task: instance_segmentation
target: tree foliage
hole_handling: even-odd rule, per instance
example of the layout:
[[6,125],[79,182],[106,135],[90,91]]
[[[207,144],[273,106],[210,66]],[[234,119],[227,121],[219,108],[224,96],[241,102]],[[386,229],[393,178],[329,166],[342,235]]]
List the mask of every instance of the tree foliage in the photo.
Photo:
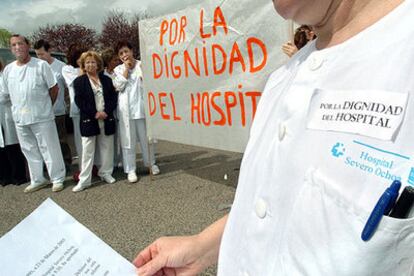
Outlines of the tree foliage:
[[34,42],[40,39],[43,39],[48,41],[56,51],[63,52],[65,53],[70,45],[75,43],[87,49],[97,47],[97,36],[95,30],[84,26],[79,24],[71,24],[67,23],[65,24],[47,25],[44,27],[40,27],[31,37],[32,41]]
[[91,48],[99,50],[106,48],[114,48],[119,40],[127,40],[132,44],[134,52],[137,58],[139,58],[139,22],[141,19],[148,18],[149,14],[145,11],[135,14],[129,18],[124,12],[112,10],[107,14],[102,23],[102,31],[98,36],[95,30],[79,24],[64,24],[48,25],[41,27],[33,33],[30,39],[34,42],[40,39],[46,40],[53,46],[56,51],[65,52],[71,44],[75,43],[87,49],[91,49]]
[[0,28],[0,47],[5,48],[9,47],[9,40],[12,34],[7,30],[3,28]]
[[127,40],[132,44],[135,55],[139,58],[139,20],[143,17],[138,14],[133,16],[132,20],[128,20],[126,15],[122,12],[116,11],[110,11],[107,15],[103,22],[103,25],[101,34],[99,38],[100,45],[106,48],[111,47],[115,47],[118,41],[123,40]]

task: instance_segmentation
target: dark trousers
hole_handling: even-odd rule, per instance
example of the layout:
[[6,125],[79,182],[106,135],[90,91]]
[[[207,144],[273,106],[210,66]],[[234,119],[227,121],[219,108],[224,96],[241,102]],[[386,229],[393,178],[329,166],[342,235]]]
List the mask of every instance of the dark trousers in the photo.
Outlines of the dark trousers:
[[56,116],[55,119],[56,125],[58,132],[59,139],[61,147],[62,154],[67,170],[69,169],[71,164],[72,164],[72,155],[71,150],[67,142],[67,133],[66,128],[65,115],[61,115],[63,116]]
[[11,184],[19,185],[28,182],[27,169],[26,161],[21,151],[19,144],[15,144],[13,145],[9,145],[4,148],[0,148],[0,184],[4,186],[4,185]]

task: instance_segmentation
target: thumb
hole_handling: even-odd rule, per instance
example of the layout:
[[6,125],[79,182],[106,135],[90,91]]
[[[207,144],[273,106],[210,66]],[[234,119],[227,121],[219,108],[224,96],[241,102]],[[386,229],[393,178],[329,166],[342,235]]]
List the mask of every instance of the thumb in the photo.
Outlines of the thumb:
[[155,274],[164,267],[166,263],[166,258],[161,255],[157,255],[157,256],[148,262],[144,265],[138,268],[138,275],[141,276],[150,276]]

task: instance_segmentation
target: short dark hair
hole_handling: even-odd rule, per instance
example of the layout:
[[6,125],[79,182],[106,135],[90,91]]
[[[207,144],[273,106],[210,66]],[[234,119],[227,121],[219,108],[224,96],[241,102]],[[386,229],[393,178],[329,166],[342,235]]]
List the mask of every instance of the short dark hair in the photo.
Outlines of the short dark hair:
[[86,49],[84,49],[80,46],[76,44],[71,44],[69,47],[67,52],[66,55],[68,62],[68,64],[74,67],[74,68],[78,68],[79,66],[77,62],[80,57],[82,53],[86,51]]
[[43,47],[45,51],[49,51],[49,50],[51,47],[48,41],[44,40],[45,39],[41,39],[37,41],[36,41],[33,47],[34,47],[35,50],[38,50],[42,48]]
[[0,62],[0,73],[3,69],[3,65],[1,59]]
[[130,49],[131,50],[133,50],[132,44],[129,41],[125,40],[121,40],[120,42],[119,40],[115,48],[115,53],[118,54],[120,49],[124,47],[126,47]]
[[26,44],[29,45],[30,45],[30,41],[24,36],[20,34],[12,34],[10,38],[11,41],[11,38],[18,37],[19,37],[23,38]]
[[118,58],[117,54],[115,54],[114,50],[111,48],[106,48],[108,49],[104,49],[101,53],[101,56],[103,60],[104,66],[104,67],[108,67],[109,64],[114,57]]

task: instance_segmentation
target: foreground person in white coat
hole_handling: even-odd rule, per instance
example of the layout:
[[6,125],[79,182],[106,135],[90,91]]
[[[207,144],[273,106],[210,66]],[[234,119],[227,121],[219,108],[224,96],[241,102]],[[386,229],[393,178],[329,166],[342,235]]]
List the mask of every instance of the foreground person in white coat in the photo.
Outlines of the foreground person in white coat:
[[149,149],[148,139],[146,133],[146,126],[144,108],[144,103],[142,83],[142,72],[140,66],[140,61],[136,60],[133,55],[132,45],[128,42],[124,41],[120,41],[117,45],[115,51],[123,63],[114,69],[115,74],[114,85],[119,94],[118,99],[118,108],[119,124],[124,172],[128,174],[128,182],[135,182],[139,179],[136,174],[136,148],[137,140],[139,140],[144,163],[145,167],[150,167],[152,174],[156,175],[160,173],[159,167],[155,164],[155,151],[153,143]]
[[412,125],[414,118],[414,28],[410,27],[414,21],[414,1],[390,0],[317,0],[311,1],[289,0],[273,0],[276,9],[283,17],[314,26],[318,38],[303,48],[284,66],[271,75],[261,98],[242,163],[236,196],[230,213],[197,235],[185,237],[167,237],[159,239],[139,253],[135,261],[140,276],[154,275],[194,275],[218,261],[218,275],[414,275],[414,218],[399,219],[380,214],[381,221],[370,239],[364,241],[361,234],[374,207],[386,188],[396,179],[401,180],[403,186],[414,184],[414,133]]
[[15,122],[18,138],[22,151],[26,158],[28,163],[30,173],[31,183],[25,190],[25,192],[33,192],[49,184],[44,177],[43,172],[43,162],[45,163],[53,185],[52,190],[55,192],[62,190],[66,171],[59,142],[57,130],[54,120],[54,116],[52,105],[57,95],[58,89],[54,75],[50,67],[46,62],[39,59],[30,57],[29,52],[29,42],[25,37],[18,35],[13,35],[10,39],[10,43],[12,52],[16,57],[16,61],[6,66],[4,72],[5,94],[9,95],[12,106],[13,118]]

